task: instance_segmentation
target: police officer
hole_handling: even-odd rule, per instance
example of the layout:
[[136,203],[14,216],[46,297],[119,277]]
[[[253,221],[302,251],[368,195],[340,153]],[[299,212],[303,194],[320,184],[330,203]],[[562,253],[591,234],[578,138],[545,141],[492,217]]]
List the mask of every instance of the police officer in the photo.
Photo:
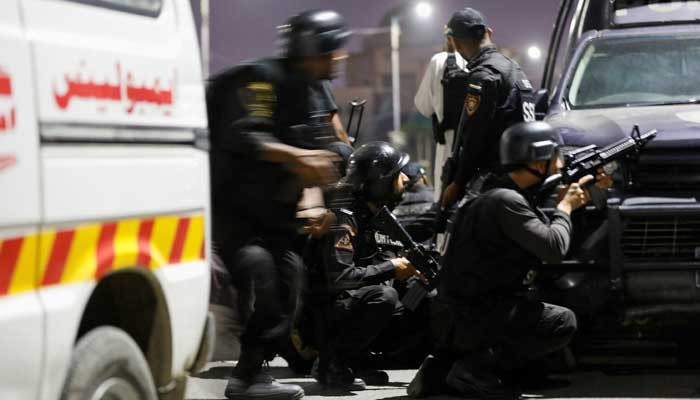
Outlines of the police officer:
[[[505,131],[500,141],[500,157],[507,174],[501,177],[491,176],[485,183],[486,192],[475,198],[462,200],[444,259],[434,316],[436,332],[442,332],[437,346],[441,349],[433,360],[424,364],[408,392],[415,397],[422,397],[441,384],[440,377],[453,390],[463,395],[476,396],[480,398],[515,395],[516,388],[508,385],[509,374],[529,361],[542,357],[566,346],[576,331],[576,319],[573,312],[563,307],[539,302],[527,293],[539,263],[559,264],[568,251],[572,232],[571,212],[585,205],[589,199],[583,188],[594,177],[588,176],[568,186],[562,193],[552,218],[548,219],[532,202],[540,184],[563,166],[559,151],[561,140],[557,132],[545,121],[515,124]],[[601,172],[596,185],[610,187],[611,180]],[[429,380],[439,377],[437,382]]]
[[317,244],[313,260],[320,264],[310,268],[322,270],[327,277],[331,306],[323,321],[328,329],[326,336],[328,351],[322,352],[320,367],[316,377],[323,385],[356,390],[361,389],[366,381],[371,384],[385,383],[388,377],[383,371],[366,371],[361,363],[362,359],[381,342],[396,342],[401,338],[397,332],[388,330],[390,326],[398,328],[404,311],[399,300],[397,291],[386,283],[392,279],[403,281],[417,274],[415,268],[404,258],[396,256],[396,245],[372,225],[372,217],[384,206],[392,208],[400,201],[408,178],[401,171],[410,158],[384,142],[373,142],[364,145],[355,151],[349,159],[347,174],[341,184],[349,187],[356,200],[347,208],[334,209],[338,221]]
[[425,168],[414,162],[410,162],[401,170],[408,178],[404,196],[401,202],[394,208],[393,213],[402,225],[415,241],[420,242],[426,242],[431,240],[434,235],[434,231],[436,208],[434,207],[433,192],[433,187],[428,184]]
[[501,134],[508,126],[521,121],[535,121],[533,87],[518,64],[501,54],[492,41],[493,32],[480,12],[471,8],[466,8],[453,14],[448,24],[448,35],[451,39],[455,48],[468,62],[469,77],[467,87],[467,93],[457,133],[458,151],[457,164],[452,183],[446,187],[440,204],[445,208],[452,206],[464,194],[467,187],[477,193],[484,173],[497,170],[499,166],[498,145]]
[[228,269],[239,295],[239,306],[245,328],[241,341],[240,359],[226,388],[226,396],[234,399],[283,398],[296,399],[304,396],[300,386],[280,384],[260,370],[264,360],[273,358],[277,339],[287,337],[301,281],[302,264],[300,258],[291,249],[297,230],[295,211],[303,188],[331,182],[335,178],[332,153],[320,149],[322,144],[336,137],[329,120],[328,100],[323,94],[322,80],[332,78],[335,63],[342,55],[341,49],[349,35],[342,17],[334,11],[308,11],[292,17],[280,32],[285,43],[284,57],[251,61],[225,71],[213,77],[207,88],[208,114],[211,132],[211,169],[214,246]]

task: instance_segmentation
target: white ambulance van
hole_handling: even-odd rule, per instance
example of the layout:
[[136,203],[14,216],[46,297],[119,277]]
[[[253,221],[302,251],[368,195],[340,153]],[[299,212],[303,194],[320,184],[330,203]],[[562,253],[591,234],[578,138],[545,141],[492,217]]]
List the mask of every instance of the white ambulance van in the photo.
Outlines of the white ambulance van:
[[0,5],[0,399],[182,399],[186,374],[206,362],[212,327],[207,312],[209,290],[208,247],[209,196],[208,155],[205,149],[206,113],[199,52],[189,0],[1,0]]

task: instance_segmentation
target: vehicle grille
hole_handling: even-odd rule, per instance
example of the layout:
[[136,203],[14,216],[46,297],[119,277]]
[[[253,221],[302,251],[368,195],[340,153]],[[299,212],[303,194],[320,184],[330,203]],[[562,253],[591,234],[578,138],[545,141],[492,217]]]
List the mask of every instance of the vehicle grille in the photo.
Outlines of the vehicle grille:
[[645,149],[640,156],[635,176],[637,191],[641,194],[650,194],[664,196],[681,195],[686,196],[691,195],[700,196],[700,151],[693,149],[682,150],[675,148],[667,148],[663,149]]
[[625,222],[621,242],[621,246],[624,257],[628,261],[700,261],[700,217],[629,217]]

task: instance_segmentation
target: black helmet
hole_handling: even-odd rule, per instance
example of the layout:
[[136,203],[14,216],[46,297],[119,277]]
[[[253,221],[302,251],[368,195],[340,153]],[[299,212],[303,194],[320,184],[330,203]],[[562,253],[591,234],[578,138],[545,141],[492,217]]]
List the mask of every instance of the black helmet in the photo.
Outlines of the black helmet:
[[347,168],[347,174],[343,181],[353,186],[356,193],[364,200],[381,203],[391,203],[400,200],[400,195],[394,194],[394,182],[401,170],[409,161],[410,157],[405,153],[399,151],[385,142],[370,142],[357,149],[350,157]]
[[524,166],[530,162],[551,160],[557,150],[563,143],[560,135],[551,125],[545,122],[537,121],[535,122],[522,122],[514,125],[505,130],[500,139],[500,157],[501,165],[508,170],[512,170]]
[[286,56],[295,58],[316,56],[330,53],[342,47],[350,36],[350,32],[346,27],[344,18],[335,11],[327,10],[315,10],[303,12],[290,18],[285,25],[279,27],[280,35],[285,44],[284,45]]

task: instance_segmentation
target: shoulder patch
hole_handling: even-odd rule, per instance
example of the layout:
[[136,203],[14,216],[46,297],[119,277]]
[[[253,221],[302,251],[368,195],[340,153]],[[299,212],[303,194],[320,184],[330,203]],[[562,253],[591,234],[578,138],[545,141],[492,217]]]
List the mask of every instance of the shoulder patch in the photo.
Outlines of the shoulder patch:
[[245,88],[241,89],[241,102],[250,115],[256,117],[272,117],[274,113],[276,102],[277,100],[273,85],[268,82],[249,82]]
[[530,81],[526,79],[521,79],[523,80],[517,80],[515,83],[518,88],[523,91],[529,91],[533,90],[533,87]]
[[334,247],[339,250],[352,252],[354,250],[353,247],[349,232],[344,235],[336,242]]
[[471,117],[477,111],[481,101],[481,96],[476,94],[467,94],[464,107],[468,117]]

